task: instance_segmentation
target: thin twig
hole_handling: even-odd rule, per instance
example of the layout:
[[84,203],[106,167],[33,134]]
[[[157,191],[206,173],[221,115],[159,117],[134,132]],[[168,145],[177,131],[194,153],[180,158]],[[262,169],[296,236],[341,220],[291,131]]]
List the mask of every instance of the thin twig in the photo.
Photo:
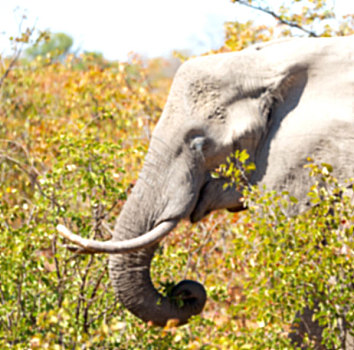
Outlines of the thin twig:
[[23,263],[21,267],[21,269],[20,276],[18,280],[17,291],[17,309],[16,326],[18,327],[21,317],[21,313],[24,314],[22,299],[22,286],[24,278],[24,273],[25,263]]
[[5,154],[0,154],[0,160],[1,158],[11,163],[15,164],[25,173],[29,176],[31,180],[37,187],[41,195],[50,200],[51,202],[57,209],[59,212],[62,207],[54,197],[55,196],[50,196],[46,194],[37,178],[40,174],[36,168],[32,166],[28,166],[31,168],[30,169],[29,171],[24,164],[16,159],[12,157]]
[[22,144],[17,141],[12,140],[8,139],[0,139],[0,142],[2,142],[10,144],[22,150],[25,155],[27,160],[29,161],[30,159],[29,153],[27,149]]
[[[12,318],[11,316],[13,315],[7,313],[6,315],[7,325],[6,325],[8,329],[12,329],[13,325]],[[6,299],[3,293],[2,286],[1,288],[2,283],[0,278],[0,298],[1,304],[5,305],[6,303]]]
[[81,277],[81,284],[78,298],[78,302],[76,310],[76,320],[79,321],[80,311],[82,302],[85,300],[84,294],[85,294],[86,283],[87,281],[90,269],[94,261],[93,258],[93,256],[91,254],[89,261],[86,266],[85,269],[84,273]]
[[[85,249],[80,247],[68,245],[63,245],[67,250],[73,253],[75,253],[75,255],[74,257],[81,254],[83,255],[87,255],[91,254],[92,255],[96,254],[96,253],[89,250],[85,250]],[[72,257],[69,258],[69,259],[70,260]]]
[[92,292],[88,300],[84,309],[84,323],[83,321],[84,332],[88,333],[89,327],[88,319],[89,311],[90,307],[91,307],[95,300],[95,297],[97,293],[99,287],[103,278],[106,274],[107,272],[107,268],[105,267],[99,276],[96,282]]
[[12,59],[8,67],[0,79],[0,89],[2,86],[4,81],[7,77],[14,66],[18,60],[21,54],[22,50],[23,49],[19,49],[15,55]]
[[52,242],[52,249],[53,257],[55,264],[57,277],[60,282],[61,278],[60,267],[59,262],[56,255],[57,254],[56,239],[57,236],[55,235],[53,235]]
[[102,221],[102,222],[101,224],[104,229],[108,231],[108,232],[111,236],[112,238],[114,234],[114,233],[111,228],[110,228],[106,222]]
[[[34,214],[37,208],[35,205],[31,205],[31,208],[29,215],[26,222],[26,225],[29,226],[32,221],[34,217]],[[28,200],[30,203],[31,204],[32,204],[32,202]]]
[[279,15],[274,12],[274,11],[257,6],[251,4],[245,1],[239,0],[235,2],[245,6],[246,6],[255,10],[257,10],[265,13],[269,15],[270,15],[281,23],[300,30],[306,33],[311,37],[318,37],[318,35],[314,32],[303,27],[298,24],[284,19]]

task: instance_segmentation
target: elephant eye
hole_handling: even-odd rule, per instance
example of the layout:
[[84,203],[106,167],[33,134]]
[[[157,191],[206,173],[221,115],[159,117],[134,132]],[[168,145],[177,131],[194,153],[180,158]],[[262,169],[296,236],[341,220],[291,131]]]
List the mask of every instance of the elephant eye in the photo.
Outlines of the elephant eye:
[[193,140],[199,137],[204,137],[205,133],[204,129],[198,128],[192,128],[185,134],[184,138],[186,142],[193,142]]
[[190,149],[197,152],[198,153],[204,153],[207,147],[207,138],[203,136],[196,136],[198,137],[194,137],[190,143]]

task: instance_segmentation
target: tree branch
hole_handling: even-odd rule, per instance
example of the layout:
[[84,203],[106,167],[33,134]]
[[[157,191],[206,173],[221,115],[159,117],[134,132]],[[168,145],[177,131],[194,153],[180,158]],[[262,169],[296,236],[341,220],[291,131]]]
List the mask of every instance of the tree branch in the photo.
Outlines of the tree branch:
[[22,50],[20,49],[19,49],[12,59],[8,67],[2,76],[1,75],[0,82],[0,89],[3,84],[4,81],[7,77],[14,66],[18,60],[21,54]]
[[240,0],[236,0],[235,2],[253,9],[267,14],[270,15],[281,23],[291,27],[294,28],[298,29],[306,33],[311,37],[318,37],[318,35],[314,32],[303,27],[298,24],[284,19],[279,15],[274,12],[274,11],[257,6],[251,4],[246,1]]

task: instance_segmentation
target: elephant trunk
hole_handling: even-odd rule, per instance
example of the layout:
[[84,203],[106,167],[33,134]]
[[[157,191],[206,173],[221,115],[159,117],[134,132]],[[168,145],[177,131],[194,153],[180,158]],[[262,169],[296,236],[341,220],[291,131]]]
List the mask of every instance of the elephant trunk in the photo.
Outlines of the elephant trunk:
[[[163,326],[172,318],[180,325],[186,323],[191,316],[198,314],[202,311],[206,300],[206,292],[202,285],[193,281],[183,281],[176,285],[168,296],[163,296],[154,288],[150,276],[150,264],[158,244],[154,244],[138,250],[122,254],[111,254],[109,262],[110,277],[116,294],[121,303],[136,316],[147,322],[151,322],[156,325]],[[166,209],[171,203],[171,199],[168,195],[171,183],[166,180],[162,169],[166,169],[168,164],[162,164],[161,157],[157,157],[151,151],[145,162],[144,168],[117,221],[112,241],[122,241],[138,237],[168,221],[178,221],[183,214],[173,209],[166,214]]]
[[165,326],[168,320],[174,319],[178,325],[186,323],[191,316],[198,314],[202,311],[206,300],[206,294],[202,285],[193,281],[182,281],[173,288],[170,296],[166,297],[158,293],[151,282],[150,273],[150,265],[156,246],[140,251],[122,255],[111,255],[109,267],[111,280],[117,296],[122,304],[135,315],[144,321],[160,326]]

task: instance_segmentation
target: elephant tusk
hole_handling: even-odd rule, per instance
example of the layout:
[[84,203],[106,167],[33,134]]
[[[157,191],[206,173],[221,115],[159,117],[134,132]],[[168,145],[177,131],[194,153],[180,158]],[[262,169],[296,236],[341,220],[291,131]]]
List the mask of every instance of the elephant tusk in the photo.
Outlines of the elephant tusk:
[[58,225],[57,228],[58,232],[64,237],[82,248],[77,250],[80,253],[92,254],[93,253],[106,253],[110,254],[127,253],[131,252],[156,244],[172,230],[177,224],[179,220],[170,220],[161,223],[150,231],[138,237],[132,239],[121,241],[98,241],[91,239],[87,239],[75,234],[63,225]]

